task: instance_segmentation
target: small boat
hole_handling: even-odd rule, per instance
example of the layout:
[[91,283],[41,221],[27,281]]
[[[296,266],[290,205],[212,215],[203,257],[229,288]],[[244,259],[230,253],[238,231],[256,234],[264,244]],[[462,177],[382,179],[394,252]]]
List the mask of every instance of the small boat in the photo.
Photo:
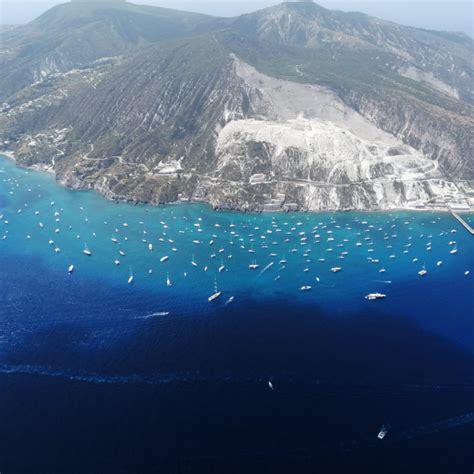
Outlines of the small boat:
[[191,264],[195,267],[197,267],[198,266],[196,262],[195,261],[194,256],[193,254]]
[[115,265],[119,266],[120,265],[120,261],[116,259],[115,262],[114,260]]
[[128,284],[132,284],[134,280],[134,278],[131,267],[130,268],[130,275],[128,279]]
[[418,275],[423,276],[424,276],[428,273],[425,266],[424,264],[422,270],[421,269],[418,273]]
[[377,436],[380,440],[384,439],[388,431],[384,424],[380,430]]
[[215,279],[214,289],[214,293],[210,296],[208,297],[208,301],[211,302],[212,302],[218,299],[222,294],[222,292],[218,290],[217,284],[217,280]]
[[68,273],[71,274],[74,272],[74,265],[70,265],[68,268]]
[[254,263],[249,264],[248,268],[252,270],[255,270],[259,268],[259,264],[256,263],[256,261],[252,262]]
[[113,243],[118,243],[118,239],[114,237],[112,237],[111,240]]
[[364,297],[366,298],[364,299],[370,300],[374,300],[386,298],[386,295],[381,293],[375,292],[377,293],[370,293]]
[[160,258],[160,262],[162,263],[166,262],[169,258],[168,256],[164,256]]
[[443,262],[442,261],[438,261],[436,265],[439,267],[442,266]]
[[452,250],[451,249],[449,253],[452,254],[456,254],[458,251],[457,247],[455,244],[454,247]]
[[272,390],[274,390],[274,387],[271,380],[269,380],[268,383],[269,388]]
[[83,253],[87,256],[91,256],[92,254],[92,253],[88,247],[86,243],[84,246],[84,248]]
[[300,288],[301,290],[302,291],[309,291],[313,288],[309,285],[304,285]]
[[153,244],[149,243],[148,246],[149,251],[153,251]]
[[126,255],[124,251],[123,250],[119,250],[119,254],[122,256],[125,256]]
[[336,273],[341,271],[343,269],[340,267],[334,267],[330,269],[331,272]]
[[221,261],[221,265],[219,266],[218,271],[220,273],[224,271],[226,267],[224,266],[223,261]]
[[167,287],[171,287],[172,285],[169,275],[169,273],[167,273],[167,277],[166,284]]

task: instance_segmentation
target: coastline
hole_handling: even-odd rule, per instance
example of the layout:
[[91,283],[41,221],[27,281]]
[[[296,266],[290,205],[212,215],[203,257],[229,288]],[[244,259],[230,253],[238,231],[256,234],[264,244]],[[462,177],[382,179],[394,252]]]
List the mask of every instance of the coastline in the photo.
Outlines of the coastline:
[[16,159],[13,151],[9,151],[4,150],[0,151],[0,154],[13,161],[16,163]]
[[25,167],[18,164],[14,152],[9,150],[2,150],[1,149],[0,154],[4,156],[15,163],[16,165],[17,166],[22,168],[40,172],[44,172],[49,174],[55,176],[56,174],[52,168],[45,165],[44,166],[38,165],[33,165]]
[[[450,213],[451,209],[447,206],[441,207],[399,207],[380,209],[349,209],[327,210],[313,210],[298,209],[294,211],[282,210],[253,210],[217,206],[202,200],[190,200],[184,201],[180,200],[163,203],[146,202],[123,197],[115,196],[102,192],[95,188],[76,188],[62,184],[56,181],[57,184],[74,191],[92,191],[97,193],[110,202],[114,202],[127,203],[133,205],[146,205],[156,207],[164,205],[199,204],[205,205],[216,212],[232,212],[260,214],[289,213],[306,213],[315,214],[327,212],[332,212],[336,213],[345,212],[365,212],[369,213],[376,212],[435,212]],[[18,164],[14,152],[10,150],[1,150],[0,154],[13,162],[20,168],[31,170],[38,172],[44,172],[52,176],[56,176],[55,172],[51,167],[38,165],[22,166]],[[474,212],[474,209],[462,211],[458,210],[456,212],[461,214],[466,213],[468,214]]]

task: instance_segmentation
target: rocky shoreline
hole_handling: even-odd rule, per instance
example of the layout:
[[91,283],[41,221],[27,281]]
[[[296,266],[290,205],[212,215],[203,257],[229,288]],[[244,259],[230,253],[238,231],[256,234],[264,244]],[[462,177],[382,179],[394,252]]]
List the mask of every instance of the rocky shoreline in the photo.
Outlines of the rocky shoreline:
[[[163,200],[158,201],[148,200],[116,193],[109,188],[85,182],[79,179],[60,179],[55,171],[50,166],[34,164],[29,166],[18,162],[13,151],[9,150],[1,150],[0,154],[13,161],[20,167],[50,174],[55,176],[57,184],[73,190],[85,190],[94,191],[100,194],[109,201],[133,204],[134,205],[149,205],[153,206],[168,205],[176,205],[188,203],[197,203],[204,204],[216,211],[231,211],[249,213],[296,212],[308,212],[312,213],[325,212],[349,212],[353,211],[364,212],[420,211],[425,211],[448,212],[450,208],[449,204],[417,205],[417,206],[361,208],[319,209],[315,210],[303,208],[297,205],[290,207],[283,207],[271,209],[265,209],[264,205],[252,204],[248,202],[235,200],[231,203],[225,200],[219,201],[214,194],[197,198],[192,196],[188,197],[181,197],[177,199]],[[471,209],[463,209],[468,212]]]

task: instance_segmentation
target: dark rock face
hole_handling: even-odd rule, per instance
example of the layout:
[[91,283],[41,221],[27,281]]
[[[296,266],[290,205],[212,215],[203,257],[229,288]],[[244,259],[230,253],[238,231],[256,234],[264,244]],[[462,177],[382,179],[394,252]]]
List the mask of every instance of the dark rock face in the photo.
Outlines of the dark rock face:
[[27,166],[42,164],[54,170],[60,183],[76,188],[93,188],[114,199],[161,203],[186,199],[206,201],[215,207],[249,210],[292,208],[310,209],[373,209],[416,206],[436,196],[464,202],[474,180],[473,149],[472,40],[461,35],[433,32],[399,26],[360,14],[333,12],[310,2],[287,3],[234,19],[226,20],[109,0],[105,2],[75,2],[54,8],[29,25],[6,31],[0,58],[0,67],[8,72],[0,79],[0,139],[6,148],[14,144],[18,162]]

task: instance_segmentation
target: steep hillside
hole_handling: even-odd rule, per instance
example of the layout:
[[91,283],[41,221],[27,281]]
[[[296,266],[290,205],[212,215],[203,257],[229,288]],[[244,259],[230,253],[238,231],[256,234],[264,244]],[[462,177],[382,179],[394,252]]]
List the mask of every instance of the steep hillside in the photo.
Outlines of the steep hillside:
[[147,6],[142,6],[116,0],[100,0],[92,2],[72,2],[59,5],[49,10],[33,22],[6,32],[2,36],[0,47],[0,66],[3,72],[0,76],[0,100],[5,100],[14,93],[31,84],[42,80],[52,73],[65,72],[100,59],[125,54],[140,46],[189,35],[208,30],[219,24],[219,20],[203,15]]
[[[470,80],[472,41],[462,36],[407,28],[359,14],[328,11],[310,2],[293,2],[225,21],[173,12],[150,10],[182,37],[165,41],[146,36],[146,29],[127,39],[128,54],[106,58],[63,72],[47,73],[43,79],[12,94],[0,110],[0,138],[8,148],[14,146],[19,163],[27,166],[40,165],[54,170],[60,182],[71,187],[96,189],[112,198],[159,203],[182,199],[203,200],[217,207],[257,210],[294,209],[383,209],[420,207],[443,199],[448,203],[468,203],[472,194],[474,118]],[[143,13],[146,9],[122,2],[113,8],[135,21],[137,8]],[[91,10],[79,2],[67,11],[80,23],[82,12]],[[58,14],[53,10],[38,20],[54,26]],[[93,11],[108,11],[104,4]],[[450,74],[445,72],[450,59]]]
[[288,2],[253,13],[241,16],[233,23],[233,29],[264,48],[268,44],[278,47],[284,46],[318,51],[318,55],[327,55],[333,62],[348,61],[344,53],[355,54],[352,64],[364,59],[371,60],[367,65],[363,60],[361,66],[375,68],[385,72],[394,71],[403,76],[426,84],[450,96],[473,102],[472,77],[472,39],[463,34],[430,31],[402,26],[358,13],[349,13],[326,9],[308,1],[304,2]]

